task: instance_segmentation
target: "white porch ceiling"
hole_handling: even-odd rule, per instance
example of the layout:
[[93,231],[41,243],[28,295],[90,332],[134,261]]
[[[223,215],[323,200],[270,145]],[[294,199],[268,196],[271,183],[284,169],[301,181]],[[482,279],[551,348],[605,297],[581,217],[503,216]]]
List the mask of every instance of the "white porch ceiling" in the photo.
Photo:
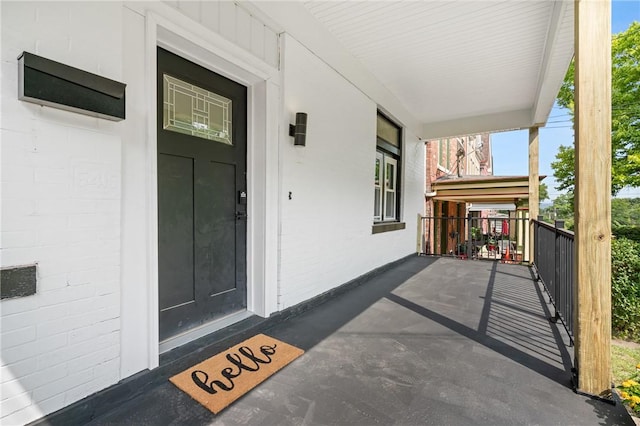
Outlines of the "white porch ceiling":
[[[470,133],[528,127],[546,121],[573,53],[573,1],[525,0],[490,1],[481,0],[451,1],[306,1],[303,8],[319,25],[310,25],[301,33],[302,28],[290,27],[296,37],[330,37],[380,82],[422,126],[422,137],[451,136]],[[300,18],[300,11],[289,7],[289,12]]]

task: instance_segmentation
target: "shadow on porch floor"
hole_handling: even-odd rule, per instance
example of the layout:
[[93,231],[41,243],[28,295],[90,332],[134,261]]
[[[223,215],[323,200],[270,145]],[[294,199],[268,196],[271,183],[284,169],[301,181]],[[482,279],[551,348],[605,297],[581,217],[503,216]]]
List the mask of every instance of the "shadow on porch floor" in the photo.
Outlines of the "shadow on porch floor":
[[260,331],[304,349],[307,353],[216,416],[168,382],[163,382],[91,423],[95,425],[120,424],[249,424],[253,425],[320,424],[445,424],[449,425],[490,424],[634,425],[621,406],[613,406],[577,395],[570,388],[571,355],[556,326],[549,323],[546,302],[528,267],[489,262],[415,257],[349,291],[297,316]]

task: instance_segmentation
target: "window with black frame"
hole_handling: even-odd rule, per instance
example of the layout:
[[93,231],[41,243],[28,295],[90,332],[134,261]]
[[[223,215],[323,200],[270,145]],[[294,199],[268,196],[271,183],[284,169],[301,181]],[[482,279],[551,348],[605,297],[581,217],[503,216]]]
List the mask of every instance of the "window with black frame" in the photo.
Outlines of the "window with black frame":
[[378,112],[377,119],[377,135],[375,167],[374,192],[374,223],[389,222],[396,222],[400,221],[400,179],[402,136],[401,128],[394,123],[382,114]]

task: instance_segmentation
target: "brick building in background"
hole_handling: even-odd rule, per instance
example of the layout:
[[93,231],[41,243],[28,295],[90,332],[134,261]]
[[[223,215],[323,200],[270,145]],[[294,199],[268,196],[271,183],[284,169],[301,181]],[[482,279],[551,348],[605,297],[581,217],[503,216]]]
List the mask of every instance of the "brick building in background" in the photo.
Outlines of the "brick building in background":
[[[467,216],[466,203],[434,201],[433,185],[436,180],[468,176],[484,176],[493,174],[493,168],[490,133],[484,133],[475,135],[470,135],[426,141],[426,177],[425,200],[425,212],[427,217],[454,217],[459,218]],[[447,221],[446,227],[442,227],[442,238],[434,238],[434,224],[432,220],[426,231],[428,250],[432,250],[434,253],[445,254],[455,250],[456,239],[447,237],[450,233],[455,233],[460,228],[457,221]],[[480,217],[485,217],[487,212],[480,212]]]

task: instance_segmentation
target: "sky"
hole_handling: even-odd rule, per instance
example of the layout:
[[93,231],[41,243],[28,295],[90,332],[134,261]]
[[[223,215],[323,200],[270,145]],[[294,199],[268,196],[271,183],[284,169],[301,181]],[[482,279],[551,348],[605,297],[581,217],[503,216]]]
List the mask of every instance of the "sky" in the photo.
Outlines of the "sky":
[[[549,195],[552,200],[561,193],[555,187],[556,183],[553,177],[553,170],[550,165],[554,161],[560,145],[569,146],[573,144],[573,133],[571,120],[567,110],[555,105],[550,114],[545,127],[540,129],[539,134],[540,153],[539,162],[539,174],[548,176],[543,181],[549,187]],[[494,175],[528,175],[528,129],[523,130],[497,133],[491,135],[494,164]],[[612,33],[618,33],[626,30],[633,21],[640,21],[640,0],[613,0],[612,5]],[[619,192],[618,197],[640,197],[640,188],[629,188]]]

